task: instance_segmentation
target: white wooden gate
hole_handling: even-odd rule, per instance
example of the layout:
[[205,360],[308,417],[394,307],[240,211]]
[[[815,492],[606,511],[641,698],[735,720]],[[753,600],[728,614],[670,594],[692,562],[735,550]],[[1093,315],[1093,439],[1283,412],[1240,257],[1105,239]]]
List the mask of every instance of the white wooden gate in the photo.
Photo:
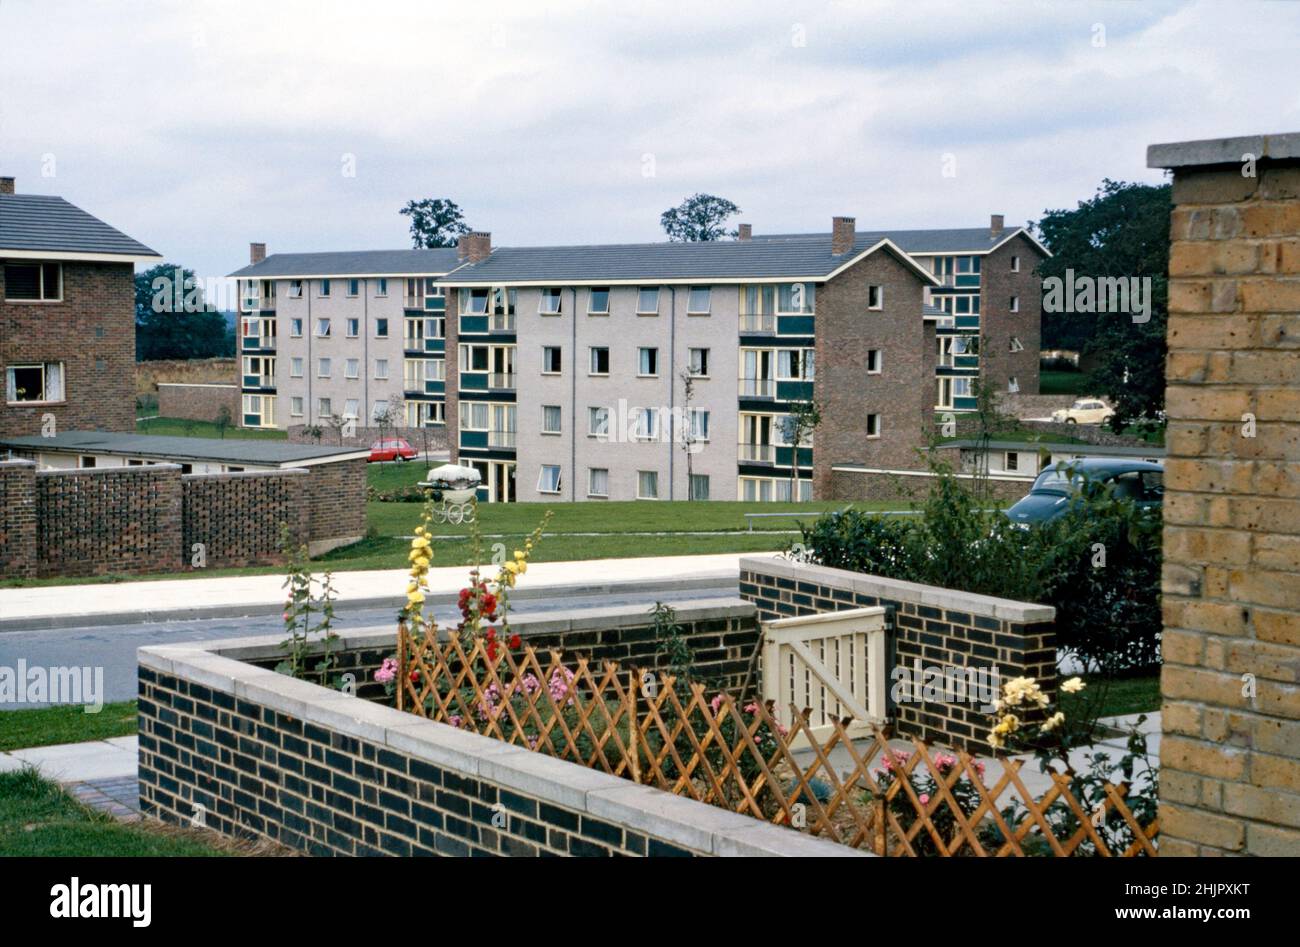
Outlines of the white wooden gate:
[[[762,622],[763,658],[762,680],[764,700],[774,700],[778,719],[788,720],[792,703],[798,709],[811,708],[809,723],[817,740],[824,739],[833,731],[832,720],[853,717],[849,730],[851,735],[870,735],[872,726],[884,725],[886,714],[886,608],[875,606]],[[796,745],[808,742],[802,735]]]

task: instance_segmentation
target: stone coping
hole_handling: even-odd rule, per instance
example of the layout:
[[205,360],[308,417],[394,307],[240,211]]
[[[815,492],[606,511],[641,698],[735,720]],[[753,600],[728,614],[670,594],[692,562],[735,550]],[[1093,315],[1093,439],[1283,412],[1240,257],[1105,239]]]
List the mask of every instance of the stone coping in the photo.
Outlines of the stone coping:
[[1009,622],[1028,624],[1053,621],[1056,613],[1053,606],[1021,602],[812,564],[795,562],[774,557],[745,557],[740,560],[740,569],[806,582],[848,589],[863,595],[912,602],[933,607],[991,617]]
[[1257,159],[1285,160],[1300,159],[1300,132],[1284,133],[1189,141],[1148,145],[1147,167],[1173,169],[1203,166],[1242,164],[1244,155],[1252,155]]
[[[508,790],[602,818],[702,853],[732,856],[875,857],[865,852],[647,786],[455,728],[237,660],[233,655],[264,655],[279,650],[279,637],[273,637],[145,647],[138,650],[139,666],[205,686],[342,734],[388,747],[408,756],[484,779]],[[385,631],[351,636],[346,640],[371,642],[393,633]]]

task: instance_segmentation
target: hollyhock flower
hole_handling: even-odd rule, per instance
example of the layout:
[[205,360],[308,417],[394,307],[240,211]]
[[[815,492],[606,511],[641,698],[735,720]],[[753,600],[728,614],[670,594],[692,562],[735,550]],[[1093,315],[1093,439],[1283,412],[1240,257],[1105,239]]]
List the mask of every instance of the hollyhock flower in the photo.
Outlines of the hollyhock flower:
[[448,717],[447,723],[452,726],[458,728],[462,726],[463,718],[457,714],[453,714]]
[[519,649],[521,645],[521,636],[517,633],[511,635],[509,641],[509,647],[513,650]]
[[384,659],[380,668],[375,671],[373,676],[375,681],[381,683],[389,683],[395,679],[398,669],[397,659],[389,657]]
[[922,793],[919,797],[919,801],[923,806],[929,803],[930,797],[928,793]]
[[487,645],[486,652],[489,661],[495,662],[497,655],[497,649],[498,647],[495,641],[490,640]]
[[720,693],[710,700],[710,708],[716,716],[723,701],[723,695]]

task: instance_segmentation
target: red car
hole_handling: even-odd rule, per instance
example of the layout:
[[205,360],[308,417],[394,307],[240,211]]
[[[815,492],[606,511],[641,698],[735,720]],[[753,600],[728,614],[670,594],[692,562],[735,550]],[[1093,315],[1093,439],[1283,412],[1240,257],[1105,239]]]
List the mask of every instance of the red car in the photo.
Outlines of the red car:
[[405,461],[413,459],[420,455],[404,438],[388,438],[374,442],[370,448],[369,462],[395,461]]

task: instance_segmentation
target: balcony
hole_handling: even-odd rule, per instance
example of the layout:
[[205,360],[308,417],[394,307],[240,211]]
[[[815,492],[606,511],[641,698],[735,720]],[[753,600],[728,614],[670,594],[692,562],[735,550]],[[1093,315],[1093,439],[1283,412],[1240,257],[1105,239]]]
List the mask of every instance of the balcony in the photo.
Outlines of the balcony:
[[775,380],[771,378],[741,378],[738,383],[739,393],[741,397],[770,399],[775,397]]
[[491,315],[489,323],[489,331],[495,333],[514,333],[516,330],[516,318],[515,314],[505,314],[499,313]]
[[243,336],[241,344],[242,349],[249,350],[274,350],[276,347],[276,336]]
[[775,444],[762,444],[740,443],[738,457],[741,462],[771,464],[775,459]]
[[243,388],[275,388],[275,380],[273,375],[267,375],[245,374],[242,376]]
[[516,445],[516,431],[492,430],[488,432],[488,448],[500,448],[513,449]]
[[252,296],[242,296],[240,302],[240,311],[246,313],[267,312],[274,311],[276,307],[276,300],[274,296],[265,298]]
[[771,334],[775,332],[775,316],[771,314],[740,314],[740,332],[752,334],[754,333]]
[[494,390],[513,390],[516,386],[516,376],[514,372],[506,373],[495,372],[488,375],[488,388]]

